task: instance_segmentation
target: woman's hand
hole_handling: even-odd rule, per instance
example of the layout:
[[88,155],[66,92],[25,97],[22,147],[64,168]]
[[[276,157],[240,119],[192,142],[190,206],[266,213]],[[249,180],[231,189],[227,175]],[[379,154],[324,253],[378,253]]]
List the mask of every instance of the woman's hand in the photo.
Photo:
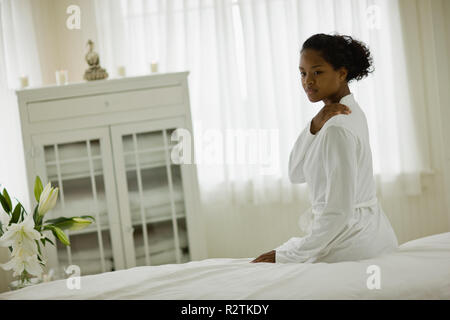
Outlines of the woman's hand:
[[252,261],[250,262],[253,263],[264,262],[271,263],[275,263],[275,256],[276,252],[277,251],[274,250],[270,251],[261,255]]
[[310,130],[311,134],[316,134],[330,118],[336,115],[341,114],[347,114],[351,113],[351,110],[345,105],[338,103],[332,103],[334,104],[325,105],[313,119],[311,123]]

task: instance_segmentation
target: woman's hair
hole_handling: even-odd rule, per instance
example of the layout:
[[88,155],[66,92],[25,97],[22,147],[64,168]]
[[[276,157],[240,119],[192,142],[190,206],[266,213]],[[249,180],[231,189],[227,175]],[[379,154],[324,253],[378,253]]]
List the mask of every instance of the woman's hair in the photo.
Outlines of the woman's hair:
[[374,71],[373,64],[373,59],[367,46],[362,42],[354,39],[350,36],[335,34],[337,35],[329,35],[321,33],[309,37],[303,44],[301,52],[306,49],[313,49],[319,51],[321,55],[326,61],[332,65],[335,70],[339,69],[341,67],[345,67],[348,71],[346,80],[350,83],[353,79],[360,80],[370,73]]

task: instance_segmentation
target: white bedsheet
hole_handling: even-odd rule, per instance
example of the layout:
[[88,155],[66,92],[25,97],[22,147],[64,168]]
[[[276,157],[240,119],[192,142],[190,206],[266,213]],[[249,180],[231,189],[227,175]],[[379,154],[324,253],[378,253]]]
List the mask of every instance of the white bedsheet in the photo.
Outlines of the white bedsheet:
[[[364,299],[450,299],[450,232],[421,238],[402,244],[397,252],[370,259],[352,262],[304,264],[300,263],[285,264],[277,263],[249,263],[253,258],[232,259],[228,258],[209,259],[179,264],[139,267],[100,274],[81,277],[81,289],[67,289],[66,280],[59,280],[1,294],[0,299],[209,299]],[[366,272],[370,265],[377,265],[380,269],[380,289],[367,289],[367,279],[372,275]]]

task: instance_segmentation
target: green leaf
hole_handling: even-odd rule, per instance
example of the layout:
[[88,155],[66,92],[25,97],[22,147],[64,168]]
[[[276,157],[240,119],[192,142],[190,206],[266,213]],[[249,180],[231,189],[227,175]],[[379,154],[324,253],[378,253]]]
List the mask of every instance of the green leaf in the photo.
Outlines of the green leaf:
[[36,205],[36,206],[33,213],[33,219],[35,223],[36,226],[38,223],[38,217],[39,219],[38,212],[38,205]]
[[65,229],[69,229],[71,227],[72,223],[72,219],[71,218],[63,217],[59,217],[61,218],[52,219],[45,221],[45,225],[46,224],[49,226],[54,226],[59,228],[63,230]]
[[50,219],[47,220],[43,223],[56,224],[72,219],[68,217],[58,217],[60,218]]
[[1,193],[0,194],[0,202],[2,206],[6,213],[10,214],[11,208],[9,206],[7,201]]
[[47,238],[42,239],[45,241],[49,242],[53,245],[55,245],[50,239],[46,237]]
[[21,205],[19,202],[14,209],[12,214],[11,223],[17,223],[19,220],[21,212]]
[[72,230],[80,230],[90,225],[93,221],[90,220],[96,220],[91,216],[86,216],[78,217],[74,216],[76,217],[62,217],[54,219],[50,219],[45,221],[45,222],[49,227],[50,225],[55,226],[63,230],[67,229]]
[[8,205],[11,211],[12,209],[12,205],[11,200],[7,191],[6,188],[3,191],[3,195],[5,199],[6,200]]
[[44,226],[44,230],[51,230],[55,237],[61,241],[64,245],[69,246],[70,246],[70,242],[63,230],[55,226],[51,225],[46,225],[48,226]]
[[17,198],[14,198],[17,202],[18,203],[21,205],[23,212],[22,213],[22,217],[24,217],[23,213],[26,213],[28,216],[28,214],[23,205]]
[[36,176],[34,188],[34,193],[36,201],[39,203],[41,192],[42,194],[43,189],[43,185],[41,180],[39,176]]
[[53,246],[54,244],[49,238],[45,237],[46,238],[42,238],[40,239],[44,247],[45,247],[46,241],[51,243]]
[[23,221],[26,215],[25,214],[26,212],[22,205],[21,206],[21,212],[20,216],[19,221]]
[[41,252],[39,242],[38,240],[35,240],[36,243],[38,248],[38,254],[39,252],[38,257],[38,258],[42,255]]

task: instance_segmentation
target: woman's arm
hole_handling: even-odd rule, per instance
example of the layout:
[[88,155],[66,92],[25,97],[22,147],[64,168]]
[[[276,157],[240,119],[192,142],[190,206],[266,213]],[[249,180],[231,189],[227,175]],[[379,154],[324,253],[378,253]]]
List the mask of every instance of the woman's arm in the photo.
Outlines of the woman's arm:
[[326,174],[326,204],[322,212],[314,216],[311,233],[306,236],[301,238],[295,237],[291,238],[287,242],[275,249],[276,253],[275,262],[314,262],[319,258],[326,255],[333,246],[333,242],[345,228],[353,210],[356,188],[357,162],[356,147],[357,143],[356,138],[350,131],[342,127],[332,125],[327,128],[324,134],[322,149],[324,162],[324,167]]
[[290,154],[288,168],[289,174],[289,178],[292,183],[303,183],[306,181],[303,172],[303,167],[305,155],[309,148],[316,135],[312,134],[310,130],[312,124],[311,120],[303,130],[297,139],[292,150]]
[[303,171],[304,157],[316,135],[317,132],[320,131],[324,124],[332,117],[339,114],[348,114],[352,111],[345,105],[337,103],[325,105],[311,121],[310,120],[299,136],[296,141],[290,155],[288,169],[289,167],[289,178],[292,183],[304,183],[306,180]]

